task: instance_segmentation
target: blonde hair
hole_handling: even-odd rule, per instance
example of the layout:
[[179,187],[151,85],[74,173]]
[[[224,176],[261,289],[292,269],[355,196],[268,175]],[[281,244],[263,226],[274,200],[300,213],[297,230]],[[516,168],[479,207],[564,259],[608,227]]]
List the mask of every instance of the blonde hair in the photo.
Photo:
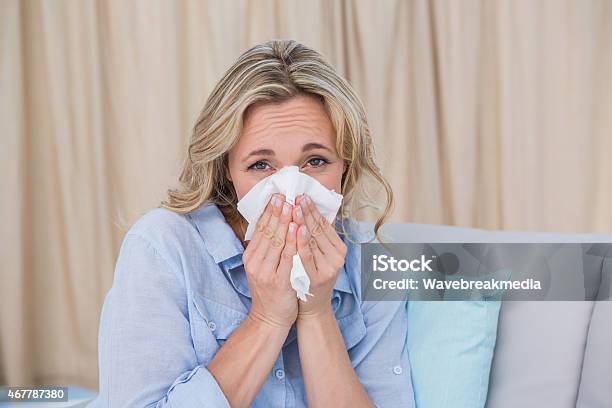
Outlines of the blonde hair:
[[369,176],[384,189],[386,197],[384,209],[374,224],[374,234],[380,240],[378,230],[383,225],[393,206],[393,195],[390,186],[375,163],[373,145],[363,105],[349,83],[335,72],[334,68],[325,61],[319,53],[293,40],[273,40],[253,47],[242,54],[223,76],[210,95],[194,126],[185,162],[179,180],[182,188],[168,190],[168,199],[160,204],[163,208],[184,214],[195,210],[205,203],[215,203],[229,222],[238,222],[242,224],[244,220],[237,210],[237,197],[233,185],[226,175],[228,152],[239,139],[248,108],[257,103],[281,103],[299,95],[316,96],[322,103],[335,129],[337,153],[346,165],[342,178],[341,193],[344,197],[339,213],[342,234],[348,235],[343,219],[353,217],[355,210],[374,205],[365,182]]

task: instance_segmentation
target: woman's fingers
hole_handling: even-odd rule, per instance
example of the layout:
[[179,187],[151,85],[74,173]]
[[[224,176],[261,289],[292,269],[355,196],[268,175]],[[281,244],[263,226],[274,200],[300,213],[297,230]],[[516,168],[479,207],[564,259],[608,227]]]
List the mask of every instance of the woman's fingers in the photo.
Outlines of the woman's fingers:
[[322,221],[322,225],[324,225],[323,231],[324,231],[327,237],[333,246],[341,252],[345,252],[346,246],[336,231],[335,224],[330,224],[319,212],[317,208],[311,198],[307,198],[307,205],[310,209],[310,213],[313,214],[315,220],[319,217]]
[[267,252],[263,262],[274,271],[277,269],[282,251],[285,245],[285,243],[288,227],[291,220],[291,206],[289,203],[283,202],[281,207],[281,211],[276,220],[276,228],[272,229],[273,220],[271,221],[270,226],[271,227],[270,234],[265,236],[268,242]]
[[311,236],[306,225],[300,225],[297,234],[297,250],[305,270],[309,273],[318,273],[316,258],[322,259],[323,255],[320,251],[317,246],[310,243]]
[[327,221],[321,216],[310,198],[305,195],[300,201],[300,207],[298,212],[297,210],[298,218],[302,218],[307,227],[312,237],[320,249],[325,254],[332,254],[338,251],[328,235],[335,234],[335,231],[328,231],[332,228]]
[[257,222],[255,232],[254,232],[251,240],[248,245],[253,251],[257,246],[261,239],[263,230],[268,224],[271,218],[274,207],[273,202],[274,196],[272,196],[266,207],[264,211]]
[[266,209],[259,219],[252,239],[249,243],[245,251],[244,258],[244,262],[252,260],[254,264],[261,265],[266,255],[267,248],[269,244],[269,239],[266,237],[271,235],[271,231],[276,228],[275,213],[276,215],[276,220],[282,206],[282,201],[279,195],[273,195]]
[[[251,252],[250,256],[255,264],[266,265],[263,269],[270,272],[277,271],[282,273],[284,278],[289,278],[289,273],[284,273],[291,270],[293,255],[298,253],[306,269],[312,273],[316,273],[318,265],[325,266],[329,264],[343,263],[346,247],[337,234],[334,228],[323,218],[310,198],[306,196],[299,197],[296,201],[296,206],[292,209],[291,205],[284,202],[284,196],[275,193],[258,222],[255,234],[247,249]],[[293,218],[296,222],[294,233],[289,233],[289,227]],[[295,237],[295,241],[291,241],[290,236]]]
[[280,274],[279,278],[285,282],[288,287],[290,283],[290,274],[293,264],[293,258],[297,253],[297,233],[298,225],[294,222],[290,222],[288,228],[284,247],[281,254],[279,264],[277,271]]
[[262,226],[258,229],[261,235],[259,243],[256,250],[263,255],[261,259],[263,260],[266,257],[268,248],[270,244],[270,240],[274,235],[278,225],[282,209],[283,201],[275,194],[272,199],[272,207],[273,205],[271,216],[267,224]]
[[260,217],[257,223],[255,231],[243,254],[243,261],[245,264],[253,261],[255,264],[259,264],[265,255],[265,253],[260,252],[258,248],[262,240],[262,231],[265,226],[267,226],[270,219],[272,215],[273,210],[273,206],[271,200],[266,207],[266,208]]

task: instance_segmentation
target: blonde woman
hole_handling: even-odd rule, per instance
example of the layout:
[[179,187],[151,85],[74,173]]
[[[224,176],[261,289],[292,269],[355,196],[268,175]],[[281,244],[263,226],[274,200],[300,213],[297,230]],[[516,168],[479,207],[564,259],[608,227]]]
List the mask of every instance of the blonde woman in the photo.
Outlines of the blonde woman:
[[[100,396],[91,406],[102,407],[336,407],[414,407],[406,343],[407,322],[402,302],[361,302],[359,243],[374,237],[350,216],[367,199],[364,186],[368,179],[379,182],[386,191],[387,204],[374,229],[376,236],[392,205],[391,190],[373,161],[372,144],[364,110],[354,91],[318,53],[294,41],[279,40],[252,47],[231,66],[211,94],[194,128],[178,190],[171,190],[167,201],[140,219],[126,235],[118,259],[113,285],[104,302],[99,334]],[[334,226],[324,221],[308,196],[301,196],[294,207],[275,194],[258,223],[258,229],[250,242],[242,242],[247,225],[237,210],[237,203],[258,181],[291,164],[345,197]],[[292,256],[298,252],[311,279],[311,296],[306,303],[298,300],[289,282]],[[277,240],[262,231],[274,230]]]

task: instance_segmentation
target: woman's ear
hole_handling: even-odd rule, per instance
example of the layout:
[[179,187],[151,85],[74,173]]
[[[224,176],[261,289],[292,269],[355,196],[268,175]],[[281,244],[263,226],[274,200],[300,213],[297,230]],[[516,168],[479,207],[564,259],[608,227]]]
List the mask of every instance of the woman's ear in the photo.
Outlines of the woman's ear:
[[226,161],[224,164],[224,169],[225,177],[231,182],[233,182],[231,176],[231,174],[229,170],[228,162]]

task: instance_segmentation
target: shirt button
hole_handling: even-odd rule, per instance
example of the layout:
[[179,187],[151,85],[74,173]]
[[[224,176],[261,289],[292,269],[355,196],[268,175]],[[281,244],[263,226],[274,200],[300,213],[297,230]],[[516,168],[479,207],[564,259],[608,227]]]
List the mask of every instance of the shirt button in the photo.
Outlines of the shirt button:
[[398,366],[393,367],[393,370],[394,374],[398,375],[402,374],[402,367],[398,365]]
[[210,321],[208,324],[209,329],[212,331],[214,331],[216,329],[216,325],[214,321]]
[[277,379],[282,380],[285,376],[285,371],[283,369],[279,369],[275,371],[275,375]]

